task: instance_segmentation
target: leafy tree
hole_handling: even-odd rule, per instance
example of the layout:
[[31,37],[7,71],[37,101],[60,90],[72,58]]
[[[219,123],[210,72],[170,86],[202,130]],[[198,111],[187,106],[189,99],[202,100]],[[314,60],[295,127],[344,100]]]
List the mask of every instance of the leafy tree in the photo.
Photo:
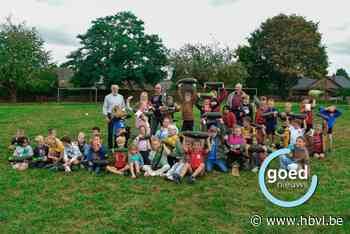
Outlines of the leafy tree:
[[264,91],[269,90],[280,90],[282,95],[287,94],[291,87],[296,83],[298,78],[306,76],[318,79],[322,78],[327,75],[328,62],[328,58],[325,47],[321,41],[321,35],[318,30],[318,24],[311,21],[307,21],[304,17],[295,15],[287,15],[281,14],[272,18],[261,24],[260,28],[253,32],[248,39],[248,45],[237,48],[238,61],[242,62],[246,67],[251,78],[247,82],[249,86],[254,86]]
[[134,81],[140,84],[149,83],[155,83],[164,78],[166,74],[162,69],[167,63],[167,50],[158,36],[146,34],[144,30],[144,22],[139,19],[130,12],[121,12],[114,15],[96,19],[86,33],[78,36],[82,47],[75,51],[68,56],[69,61],[63,65],[73,68],[76,73],[72,81],[76,86],[91,86],[103,77],[106,85],[108,86],[113,83],[120,84],[125,81],[127,82]]
[[0,85],[10,94],[12,102],[16,102],[17,98],[17,92],[19,89],[23,89],[32,83],[32,74],[39,69],[44,68],[48,66],[50,57],[48,52],[43,49],[44,41],[39,36],[35,28],[28,28],[25,23],[15,24],[11,21],[11,18],[7,18],[6,22],[0,25]]
[[348,78],[349,78],[349,76],[346,70],[342,68],[339,68],[336,72],[336,76],[342,76]]
[[191,45],[193,44],[187,44],[178,50],[171,51],[170,62],[174,69],[173,80],[176,81],[182,78],[189,77],[194,77],[202,84],[207,81],[221,81],[227,84],[231,84],[240,82],[244,83],[248,76],[248,74],[245,68],[242,64],[235,61],[235,55],[234,51],[227,47],[221,48],[218,43],[208,45],[200,44]]
[[39,69],[32,74],[32,81],[30,84],[28,88],[34,93],[41,94],[49,94],[58,87],[58,77],[54,67],[47,67],[49,68],[45,68]]

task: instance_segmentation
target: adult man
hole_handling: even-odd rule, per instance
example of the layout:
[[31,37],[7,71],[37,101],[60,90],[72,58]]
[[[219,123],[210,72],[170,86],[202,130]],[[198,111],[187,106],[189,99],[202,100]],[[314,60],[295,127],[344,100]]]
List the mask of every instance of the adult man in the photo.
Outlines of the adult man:
[[234,91],[228,96],[227,103],[230,109],[230,111],[234,113],[238,121],[239,118],[240,120],[240,107],[243,101],[243,96],[247,95],[242,91],[242,85],[239,83],[235,85],[235,91]]
[[154,93],[153,97],[152,95],[150,101],[152,105],[154,114],[151,119],[151,133],[153,136],[156,132],[158,125],[161,123],[162,119],[162,114],[160,108],[163,104],[162,96],[161,91],[162,93],[162,88],[160,84],[156,84],[154,88],[155,95]]
[[117,106],[123,109],[125,108],[125,104],[124,97],[118,93],[119,89],[119,85],[112,85],[111,88],[111,93],[106,96],[105,97],[103,107],[103,113],[105,116],[106,120],[108,124],[108,146],[110,149],[113,148],[114,141],[113,132],[113,127],[115,120],[112,115],[112,111],[113,107]]

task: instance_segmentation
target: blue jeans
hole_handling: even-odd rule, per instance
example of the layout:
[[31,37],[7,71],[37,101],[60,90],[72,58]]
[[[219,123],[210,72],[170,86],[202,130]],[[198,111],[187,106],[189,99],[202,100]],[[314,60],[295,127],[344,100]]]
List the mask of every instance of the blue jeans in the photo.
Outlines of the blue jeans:
[[225,161],[218,159],[212,160],[214,159],[207,159],[206,162],[206,169],[209,173],[210,172],[212,171],[214,166],[216,165],[222,172],[228,172],[228,169],[226,164]]
[[280,167],[283,169],[288,170],[288,165],[296,162],[295,161],[295,160],[285,155],[284,155],[280,157]]

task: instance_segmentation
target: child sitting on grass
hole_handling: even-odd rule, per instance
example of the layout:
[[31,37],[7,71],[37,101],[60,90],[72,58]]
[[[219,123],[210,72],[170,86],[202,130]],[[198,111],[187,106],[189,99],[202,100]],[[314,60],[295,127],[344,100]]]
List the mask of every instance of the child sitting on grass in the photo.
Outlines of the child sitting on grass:
[[114,159],[115,159],[114,164],[113,166],[109,165],[106,168],[106,170],[114,174],[121,175],[123,175],[128,169],[129,171],[128,158],[128,150],[129,149],[125,148],[125,144],[126,138],[123,136],[119,136],[118,138],[117,136],[116,142],[117,148],[116,148],[112,150]]
[[173,125],[168,127],[168,137],[162,140],[163,145],[165,152],[166,150],[167,158],[168,162],[171,167],[181,158],[183,158],[184,154],[182,145],[180,139],[179,135],[177,134],[177,130],[175,126]]
[[151,150],[149,158],[151,163],[151,165],[146,165],[142,168],[145,172],[144,176],[166,176],[166,172],[170,169],[170,166],[167,159],[167,154],[165,150],[164,149],[164,145],[162,144],[160,139],[156,137],[152,137],[151,140]]
[[306,147],[306,141],[304,137],[299,136],[296,141],[296,144],[290,146],[292,152],[290,156],[284,155],[280,157],[280,166],[282,169],[289,170],[293,170],[304,169],[307,164],[308,166],[309,162],[309,155],[308,151]]
[[47,144],[49,149],[48,154],[48,161],[52,163],[56,164],[62,161],[64,153],[64,146],[62,142],[56,137],[56,131],[53,129],[49,129],[48,135],[46,139],[46,144]]
[[[208,152],[208,156],[206,162],[206,168],[207,172],[209,172],[213,171],[215,165],[219,170],[223,172],[228,172],[228,169],[225,160],[225,156],[223,146],[224,148],[223,139],[223,130],[222,126],[219,130],[215,125],[211,125],[209,129],[209,134],[208,145],[210,149]],[[233,114],[232,112],[229,113]]]
[[86,160],[86,154],[88,150],[88,144],[86,142],[85,133],[83,132],[79,132],[77,139],[76,145],[77,145],[82,155],[81,160]]
[[139,152],[138,147],[135,145],[131,145],[130,147],[129,145],[128,156],[128,162],[131,174],[131,178],[135,179],[136,178],[141,174],[141,169],[144,165],[143,159]]
[[17,129],[16,134],[12,139],[10,144],[8,148],[11,150],[16,150],[14,149],[18,146],[18,142],[19,138],[24,137],[25,137],[25,134],[24,129]]
[[231,168],[232,166],[232,174],[236,176],[240,175],[239,174],[239,167],[241,170],[244,166],[245,158],[244,154],[246,149],[246,143],[244,138],[242,134],[242,128],[238,126],[236,126],[233,131],[234,132],[229,132],[225,137],[225,143],[228,149],[227,154],[227,160],[226,158],[227,163]]
[[45,144],[45,140],[43,136],[39,135],[35,137],[35,141],[37,145],[36,146],[34,149],[34,158],[38,159],[39,160],[46,161],[47,159],[48,154],[49,150],[48,146]]
[[32,163],[31,162],[30,166],[36,168],[41,168],[45,166],[46,164],[48,154],[49,150],[48,146],[45,144],[45,140],[43,136],[39,135],[35,137],[36,146],[34,149],[34,153]]
[[205,171],[205,159],[207,155],[210,150],[210,148],[205,149],[201,141],[199,140],[194,140],[191,147],[187,149],[187,145],[184,146],[184,150],[185,152],[189,157],[187,161],[186,165],[182,173],[184,176],[187,172],[189,174],[188,178],[188,182],[191,184],[195,182],[197,177],[204,175]]
[[329,143],[329,151],[332,151],[333,147],[333,128],[335,124],[337,118],[341,116],[343,114],[338,110],[337,110],[336,106],[333,105],[326,108],[320,108],[320,115],[326,122],[328,139]]
[[91,129],[92,133],[91,132],[92,136],[98,135],[101,135],[101,131],[99,127],[96,126]]
[[22,171],[27,169],[29,164],[29,160],[31,159],[33,155],[33,151],[31,146],[29,145],[29,141],[27,137],[19,137],[17,140],[17,145],[13,154],[13,156],[14,157],[10,158],[10,162],[12,162],[12,167],[17,170]]
[[108,161],[106,159],[106,149],[104,145],[103,145],[101,141],[101,137],[99,135],[95,135],[92,139],[87,154],[87,161],[88,169],[91,173],[93,171],[97,174],[99,174],[101,170],[102,170],[108,165]]
[[72,143],[70,137],[66,136],[64,136],[61,140],[64,146],[64,166],[65,172],[71,172],[71,166],[74,165],[78,165],[80,162],[79,158],[81,158],[82,154],[79,149],[79,147],[75,144]]

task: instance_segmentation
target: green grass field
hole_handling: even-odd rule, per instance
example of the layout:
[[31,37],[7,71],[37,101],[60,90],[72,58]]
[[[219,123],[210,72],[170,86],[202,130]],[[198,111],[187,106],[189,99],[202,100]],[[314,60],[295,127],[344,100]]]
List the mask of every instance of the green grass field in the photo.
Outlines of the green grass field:
[[[250,172],[242,172],[239,178],[215,172],[202,178],[194,185],[183,184],[178,186],[161,178],[140,178],[136,180],[107,174],[95,175],[82,170],[68,174],[40,169],[32,169],[21,173],[11,169],[6,159],[9,154],[7,147],[17,128],[24,128],[31,139],[38,134],[46,134],[48,128],[56,128],[59,136],[66,134],[75,137],[80,130],[89,133],[92,126],[99,126],[105,136],[106,128],[100,105],[84,104],[18,104],[18,105],[0,105],[1,156],[0,161],[0,233],[152,233],[304,233],[350,233],[350,112],[347,106],[340,106],[344,113],[337,123],[335,130],[335,153],[323,161],[312,160],[312,173],[318,175],[319,183],[316,193],[307,203],[295,208],[280,208],[269,202],[259,190],[257,174]],[[250,217],[256,214],[263,216],[321,216],[325,215],[340,216],[345,219],[345,224],[339,227],[329,226],[269,226],[265,223],[258,227],[251,226]]]

